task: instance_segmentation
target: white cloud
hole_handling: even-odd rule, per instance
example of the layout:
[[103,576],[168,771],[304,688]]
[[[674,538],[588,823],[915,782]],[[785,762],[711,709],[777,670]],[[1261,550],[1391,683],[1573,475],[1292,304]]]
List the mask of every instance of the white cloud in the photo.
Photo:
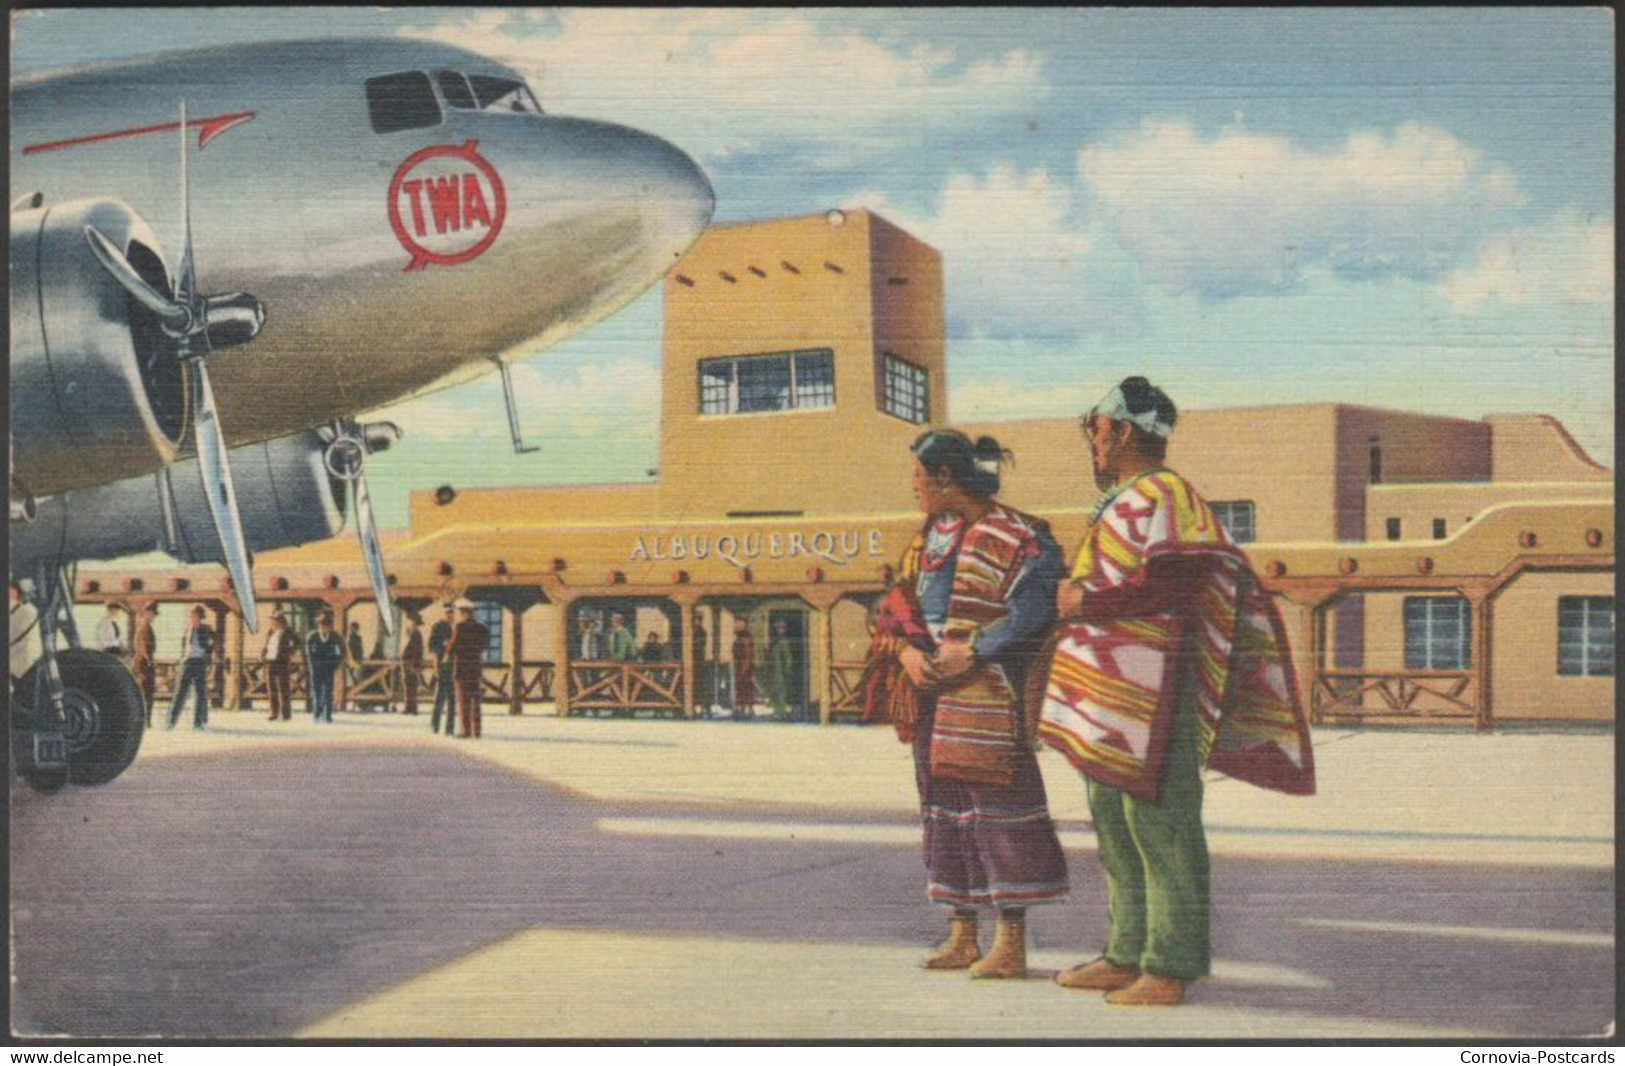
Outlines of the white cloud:
[[1086,305],[1093,292],[1086,280],[1094,237],[1077,223],[1077,196],[1072,187],[1041,169],[1025,173],[1000,162],[984,177],[968,174],[952,175],[937,197],[929,214],[923,216],[892,206],[883,192],[857,193],[847,202],[872,208],[943,252],[947,301],[950,317],[966,331],[990,336],[1075,334],[1097,318]]
[[1356,131],[1341,144],[1325,150],[1304,148],[1285,138],[1231,128],[1205,139],[1185,122],[1158,120],[1112,142],[1088,145],[1079,152],[1079,169],[1099,221],[1110,228],[1146,278],[1174,291],[1194,291],[1209,299],[1276,291],[1294,286],[1308,271],[1329,270],[1345,278],[1364,279],[1398,275],[1419,279],[1436,278],[1462,262],[1505,209],[1518,205],[1523,195],[1509,172],[1484,164],[1478,153],[1447,132],[1410,122],[1391,132]]
[[844,152],[860,142],[884,139],[894,144],[929,135],[930,129],[1024,110],[1047,92],[1041,56],[1015,49],[992,61],[963,63],[952,49],[882,42],[797,12],[616,10],[598,8],[552,12],[485,11],[401,31],[406,35],[461,45],[509,63],[525,73],[548,110],[658,129],[696,156],[711,158],[790,143],[816,145],[828,153]]
[[1541,226],[1515,229],[1484,242],[1471,264],[1444,277],[1437,288],[1458,314],[1471,315],[1497,303],[1518,306],[1539,305],[1558,309],[1613,304],[1615,288],[1613,217],[1587,219],[1576,212],[1564,212]]

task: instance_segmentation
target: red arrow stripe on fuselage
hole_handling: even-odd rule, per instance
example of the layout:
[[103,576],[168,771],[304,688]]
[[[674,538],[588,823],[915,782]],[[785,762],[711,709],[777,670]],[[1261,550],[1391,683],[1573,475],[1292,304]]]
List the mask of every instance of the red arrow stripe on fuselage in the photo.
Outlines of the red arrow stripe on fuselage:
[[[23,150],[23,155],[68,148],[106,141],[180,130],[180,122],[169,123],[92,135],[26,146]],[[227,130],[256,117],[256,110],[212,117],[189,120],[186,126],[199,129],[199,149],[203,148],[214,138]]]

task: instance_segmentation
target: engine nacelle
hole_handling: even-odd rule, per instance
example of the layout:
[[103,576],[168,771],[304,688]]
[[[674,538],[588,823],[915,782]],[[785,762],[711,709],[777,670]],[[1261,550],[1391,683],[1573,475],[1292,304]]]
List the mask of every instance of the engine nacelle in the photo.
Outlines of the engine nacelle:
[[[69,492],[39,500],[34,521],[11,523],[11,574],[30,574],[41,561],[48,566],[83,559],[109,560],[158,549],[185,563],[221,562],[218,539],[203,490],[199,463],[194,457],[149,475]],[[246,541],[251,551],[262,552],[330,538],[343,529],[347,486],[330,475],[322,458],[327,444],[315,430],[232,449],[229,458]]]
[[187,427],[189,398],[183,366],[157,318],[127,294],[96,258],[85,238],[85,227],[92,224],[123,250],[140,275],[159,292],[170,292],[169,274],[153,231],[130,208],[117,200],[82,200],[11,213],[10,286],[10,408],[15,480],[36,497],[149,472],[174,459]]

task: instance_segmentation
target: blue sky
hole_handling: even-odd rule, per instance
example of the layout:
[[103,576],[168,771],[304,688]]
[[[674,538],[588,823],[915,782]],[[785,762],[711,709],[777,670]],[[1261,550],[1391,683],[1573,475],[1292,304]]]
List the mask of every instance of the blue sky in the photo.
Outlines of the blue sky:
[[[1339,400],[1463,415],[1536,410],[1558,415],[1603,462],[1613,451],[1613,25],[1609,9],[1255,10],[569,10],[322,9],[36,11],[13,16],[13,69],[19,73],[177,46],[316,35],[413,34],[472,46],[525,69],[545,109],[636,124],[687,148],[714,179],[720,222],[866,205],[941,248],[947,261],[952,419],[1072,414],[1127,373],[1145,372],[1187,407]],[[535,455],[509,455],[498,389],[491,379],[392,409],[408,439],[375,465],[374,487],[388,523],[401,520],[407,489],[426,485],[643,479],[656,462],[660,299],[656,293],[515,371]]]

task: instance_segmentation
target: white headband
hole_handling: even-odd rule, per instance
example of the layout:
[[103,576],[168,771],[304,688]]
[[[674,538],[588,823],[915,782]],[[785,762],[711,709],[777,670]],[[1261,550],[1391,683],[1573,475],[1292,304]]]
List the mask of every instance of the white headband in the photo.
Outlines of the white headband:
[[1112,389],[1095,407],[1091,413],[1116,421],[1128,422],[1151,434],[1164,439],[1169,438],[1173,430],[1173,424],[1160,420],[1156,406],[1139,413],[1131,413],[1122,392],[1120,386]]

